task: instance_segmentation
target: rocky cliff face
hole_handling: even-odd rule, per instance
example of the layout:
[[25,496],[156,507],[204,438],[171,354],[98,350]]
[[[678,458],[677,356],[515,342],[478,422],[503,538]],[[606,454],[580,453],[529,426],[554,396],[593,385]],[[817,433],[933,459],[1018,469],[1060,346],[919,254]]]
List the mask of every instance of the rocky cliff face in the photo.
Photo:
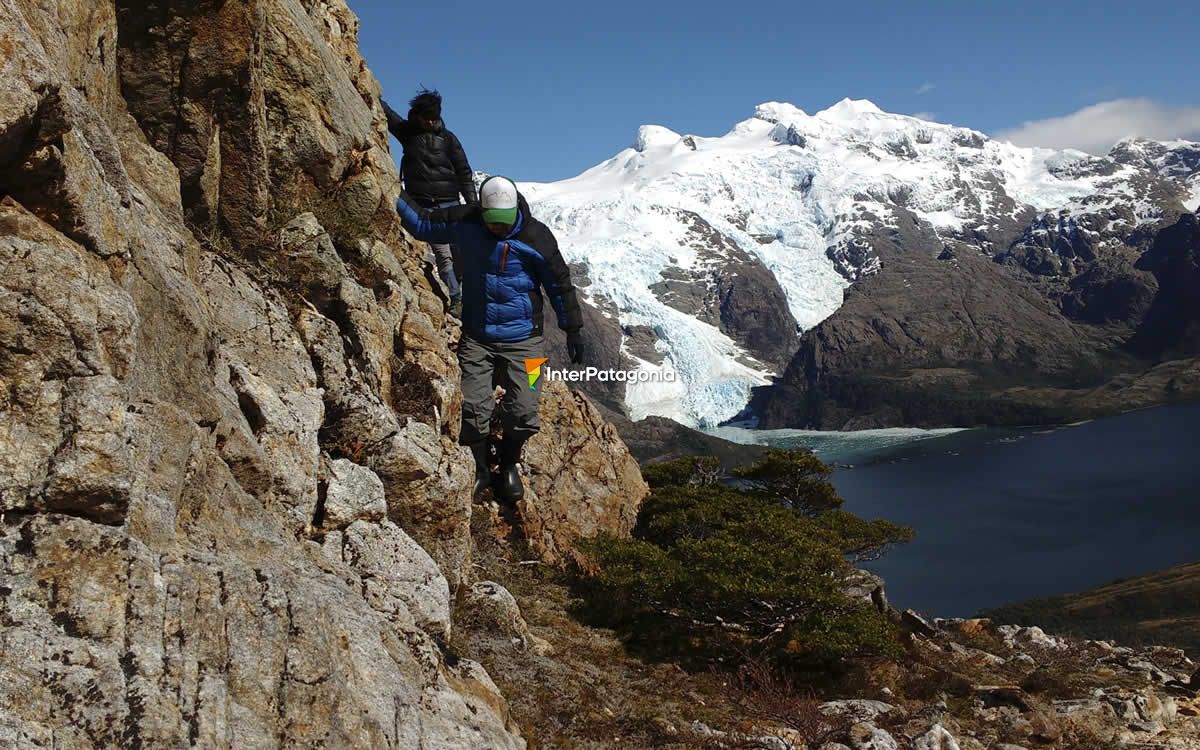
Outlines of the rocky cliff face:
[[[356,20],[341,0],[272,0],[57,3],[1,0],[0,9],[0,570],[0,745],[24,747],[267,747],[304,744],[337,747],[524,747],[492,681],[477,664],[444,660],[453,592],[470,580],[470,458],[456,443],[460,401],[452,344],[458,335],[413,243],[402,233],[390,205],[396,184],[375,82],[357,51]],[[553,390],[544,401],[561,433],[537,446],[531,507],[547,559],[568,555],[575,530],[625,530],[646,490],[627,451],[582,396]],[[586,491],[590,502],[577,508],[566,494]]]
[[1195,214],[1189,214],[1158,234],[1148,251],[1138,260],[1137,269],[1155,278],[1156,293],[1138,319],[1140,324],[1129,342],[1129,348],[1145,356],[1172,359],[1187,356],[1200,350],[1200,232],[1200,221]]

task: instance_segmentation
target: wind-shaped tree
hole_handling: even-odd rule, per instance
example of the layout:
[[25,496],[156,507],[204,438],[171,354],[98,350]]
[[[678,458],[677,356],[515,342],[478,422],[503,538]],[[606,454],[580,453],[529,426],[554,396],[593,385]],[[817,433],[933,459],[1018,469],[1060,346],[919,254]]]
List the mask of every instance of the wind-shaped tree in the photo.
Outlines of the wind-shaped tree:
[[886,521],[868,521],[838,509],[843,502],[827,479],[831,470],[812,455],[800,451],[771,450],[756,464],[725,475],[713,457],[683,459],[647,467],[643,473],[653,489],[639,516],[632,541],[600,536],[589,545],[598,569],[580,580],[595,613],[631,639],[631,644],[685,660],[722,660],[746,653],[806,665],[860,655],[895,653],[900,647],[893,624],[872,606],[847,595],[845,582],[853,561],[877,558],[892,545],[909,540],[913,531]]

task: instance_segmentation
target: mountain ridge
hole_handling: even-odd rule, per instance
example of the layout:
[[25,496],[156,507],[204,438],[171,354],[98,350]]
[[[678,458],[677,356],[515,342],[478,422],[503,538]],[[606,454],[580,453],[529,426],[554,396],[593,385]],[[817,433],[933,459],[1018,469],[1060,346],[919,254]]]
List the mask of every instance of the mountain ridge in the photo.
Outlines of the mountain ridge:
[[1033,599],[989,610],[984,615],[1015,624],[1028,625],[1036,619],[1038,625],[1047,629],[1083,637],[1114,639],[1132,645],[1152,643],[1180,647],[1192,654],[1200,653],[1200,561],[1148,574],[1125,578],[1081,592]]
[[[1177,220],[1200,194],[1200,144],[1125,139],[1107,156],[1015,146],[971,129],[883,112],[870,101],[845,99],[811,116],[790,103],[766,102],[720,137],[686,136],[654,124],[640,127],[633,146],[563,182],[523,184],[536,213],[558,233],[566,256],[585,270],[591,284],[586,293],[616,310],[614,327],[654,331],[653,362],[622,343],[622,352],[634,368],[674,370],[679,380],[675,390],[633,385],[623,399],[632,419],[656,413],[691,426],[711,426],[742,413],[752,393],[783,376],[777,360],[751,345],[735,314],[716,320],[707,316],[718,276],[774,275],[797,328],[793,334],[772,311],[777,349],[802,349],[802,338],[843,309],[856,288],[875,275],[903,274],[908,258],[942,259],[930,269],[928,288],[915,287],[903,278],[889,291],[937,302],[950,273],[968,255],[989,261],[970,282],[995,288],[989,297],[1024,296],[1032,289],[1058,312],[1048,310],[1039,324],[1073,329],[1068,337],[1104,341],[1075,348],[1075,357],[1098,367],[1098,351],[1112,349],[1119,334],[1081,328],[1096,321],[1108,325],[1116,315],[1101,302],[1109,298],[1153,296],[1152,283],[1133,266],[1158,231]],[[970,348],[953,335],[950,341],[925,342],[932,360],[957,361],[934,350]],[[786,422],[761,413],[764,422],[779,426],[842,427],[847,421]],[[681,284],[694,287],[688,302],[680,304]],[[688,231],[698,220],[707,225],[701,237]],[[875,412],[873,421],[891,425],[891,417]],[[763,396],[755,395],[755,412],[763,412]]]

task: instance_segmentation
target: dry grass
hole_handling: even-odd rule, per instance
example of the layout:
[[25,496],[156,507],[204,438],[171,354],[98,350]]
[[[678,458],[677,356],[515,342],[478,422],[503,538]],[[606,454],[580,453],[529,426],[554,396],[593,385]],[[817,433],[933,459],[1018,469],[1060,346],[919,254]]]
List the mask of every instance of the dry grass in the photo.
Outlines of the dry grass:
[[578,603],[571,595],[563,574],[541,565],[521,565],[521,543],[499,538],[507,533],[482,506],[476,506],[473,519],[475,579],[496,581],[507,588],[517,600],[533,634],[549,641],[556,651],[546,658],[524,650],[505,636],[465,626],[456,627],[450,648],[456,655],[482,662],[507,699],[513,716],[523,730],[531,748],[553,748],[565,750],[596,750],[612,748],[662,748],[688,750],[712,747],[688,730],[694,720],[719,729],[734,726],[740,710],[725,696],[718,681],[706,674],[689,674],[673,664],[652,664],[630,657],[612,631],[582,625],[572,614]]
[[844,736],[853,725],[866,717],[856,716],[853,712],[829,715],[819,710],[823,701],[810,689],[800,687],[763,661],[746,656],[744,662],[733,675],[723,676],[714,672],[714,679],[722,680],[727,698],[746,715],[763,723],[757,731],[767,735],[779,737],[795,747],[818,746]]

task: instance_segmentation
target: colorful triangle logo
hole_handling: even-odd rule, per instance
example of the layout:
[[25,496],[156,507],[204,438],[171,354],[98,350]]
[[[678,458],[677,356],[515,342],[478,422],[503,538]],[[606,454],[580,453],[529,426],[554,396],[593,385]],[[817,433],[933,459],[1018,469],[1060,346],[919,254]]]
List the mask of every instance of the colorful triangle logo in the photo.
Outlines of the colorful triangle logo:
[[535,389],[535,384],[541,375],[541,367],[544,363],[548,362],[548,358],[527,358],[525,361],[525,367],[527,374],[530,390]]

